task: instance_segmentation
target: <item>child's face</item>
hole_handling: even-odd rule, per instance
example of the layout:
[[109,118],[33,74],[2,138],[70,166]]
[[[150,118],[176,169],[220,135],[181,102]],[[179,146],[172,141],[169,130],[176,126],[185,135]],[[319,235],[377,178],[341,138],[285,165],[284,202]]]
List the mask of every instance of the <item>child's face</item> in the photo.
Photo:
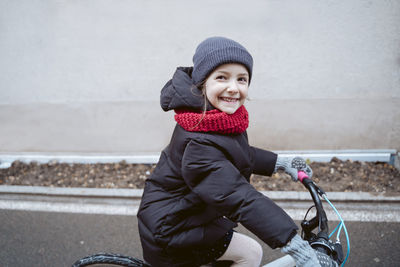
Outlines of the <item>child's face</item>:
[[220,66],[210,74],[205,83],[206,96],[210,103],[219,110],[228,114],[233,114],[239,107],[243,105],[248,94],[249,80],[249,75],[247,69],[243,65],[234,63],[228,63]]

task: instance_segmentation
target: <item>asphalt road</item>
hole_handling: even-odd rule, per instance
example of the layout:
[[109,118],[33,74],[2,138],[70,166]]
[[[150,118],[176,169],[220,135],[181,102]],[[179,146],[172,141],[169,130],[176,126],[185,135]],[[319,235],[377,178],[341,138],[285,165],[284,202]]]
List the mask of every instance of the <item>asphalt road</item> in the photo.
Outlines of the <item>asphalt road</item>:
[[[141,257],[141,251],[137,229],[137,219],[133,216],[97,215],[62,213],[36,212],[8,210],[0,210],[0,266],[6,267],[43,266],[70,266],[76,260],[86,255],[104,251],[129,255],[137,257]],[[347,266],[399,266],[400,260],[400,223],[346,222],[351,239],[351,254]],[[264,256],[263,263],[279,257],[281,253],[264,246]],[[244,228],[239,228],[240,232],[247,232]]]

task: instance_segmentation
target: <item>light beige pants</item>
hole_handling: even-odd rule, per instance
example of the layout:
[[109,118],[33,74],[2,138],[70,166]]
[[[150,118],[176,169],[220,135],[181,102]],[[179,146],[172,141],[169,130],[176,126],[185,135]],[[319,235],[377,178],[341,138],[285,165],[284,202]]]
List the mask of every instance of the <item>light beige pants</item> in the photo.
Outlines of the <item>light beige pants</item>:
[[[263,253],[261,245],[255,240],[246,235],[240,233],[234,232],[230,243],[225,253],[217,260],[229,260],[234,262],[230,267],[259,267],[261,262]],[[210,266],[209,264],[204,266]]]

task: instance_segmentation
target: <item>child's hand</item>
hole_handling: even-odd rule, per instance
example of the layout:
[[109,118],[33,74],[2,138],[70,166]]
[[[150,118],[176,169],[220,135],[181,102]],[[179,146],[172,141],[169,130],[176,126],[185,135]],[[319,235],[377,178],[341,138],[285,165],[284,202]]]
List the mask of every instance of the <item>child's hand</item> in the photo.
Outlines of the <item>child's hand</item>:
[[281,249],[281,251],[292,256],[295,260],[296,266],[301,267],[338,267],[337,263],[332,260],[329,256],[313,249],[308,242],[304,240],[297,234],[289,243]]
[[278,156],[274,172],[281,170],[290,175],[293,181],[297,181],[298,179],[298,171],[303,171],[307,174],[309,178],[311,178],[313,173],[311,168],[310,167],[303,158],[299,157],[283,157],[279,155]]

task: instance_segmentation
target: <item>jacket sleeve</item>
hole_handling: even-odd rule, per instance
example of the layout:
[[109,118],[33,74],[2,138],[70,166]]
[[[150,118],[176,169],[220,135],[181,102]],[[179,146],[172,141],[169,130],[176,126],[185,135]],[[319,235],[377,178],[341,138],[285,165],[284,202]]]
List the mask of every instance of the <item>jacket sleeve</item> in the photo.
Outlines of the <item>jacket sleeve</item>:
[[274,248],[284,246],[296,233],[297,227],[291,218],[278,206],[271,200],[259,192],[250,184],[246,180],[240,173],[236,167],[229,161],[222,151],[212,144],[203,143],[192,139],[188,144],[184,152],[182,160],[182,173],[185,181],[194,193],[195,193],[206,203],[213,206],[222,214],[231,220],[240,223],[271,247]]
[[278,155],[270,151],[265,150],[255,147],[250,146],[252,147],[249,148],[253,151],[254,158],[253,173],[256,174],[268,176],[271,176],[274,171]]

